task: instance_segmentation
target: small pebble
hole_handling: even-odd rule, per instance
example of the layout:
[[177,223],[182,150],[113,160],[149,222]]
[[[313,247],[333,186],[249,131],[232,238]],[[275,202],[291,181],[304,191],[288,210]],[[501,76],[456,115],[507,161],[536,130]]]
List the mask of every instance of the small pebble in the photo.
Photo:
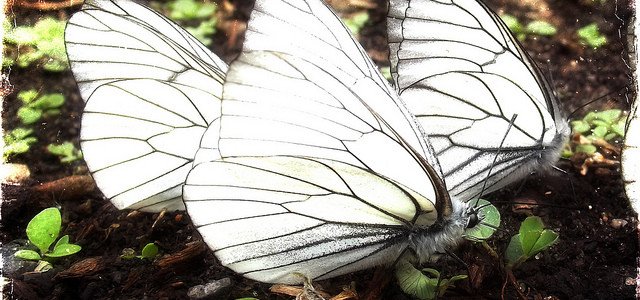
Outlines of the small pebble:
[[626,220],[622,219],[612,219],[610,223],[610,226],[615,229],[619,229],[627,225],[628,223]]
[[218,295],[227,288],[229,288],[232,283],[230,278],[226,277],[219,280],[215,280],[204,285],[199,285],[192,287],[188,290],[187,296],[191,299],[214,299],[214,296]]
[[3,182],[10,183],[19,183],[26,180],[30,178],[30,171],[27,165],[21,164],[16,164],[8,163],[1,166],[0,171],[2,178]]

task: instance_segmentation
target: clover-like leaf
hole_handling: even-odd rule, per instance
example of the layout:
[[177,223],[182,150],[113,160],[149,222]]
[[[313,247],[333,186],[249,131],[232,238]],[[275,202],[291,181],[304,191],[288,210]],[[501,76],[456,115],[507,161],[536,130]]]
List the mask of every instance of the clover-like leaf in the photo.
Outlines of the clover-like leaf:
[[30,250],[19,250],[14,253],[14,255],[15,257],[26,260],[36,260],[36,261],[41,259],[41,257],[36,251]]
[[488,239],[495,233],[496,229],[500,226],[501,218],[498,209],[486,200],[482,199],[478,199],[476,204],[475,202],[476,200],[473,201],[474,206],[480,207],[478,213],[478,217],[480,221],[476,226],[466,229],[464,235],[466,239],[476,242],[480,242]]
[[46,253],[51,245],[57,239],[61,226],[61,217],[60,212],[57,208],[53,207],[43,210],[31,219],[27,226],[26,231],[27,236],[33,245],[40,249],[41,253]]

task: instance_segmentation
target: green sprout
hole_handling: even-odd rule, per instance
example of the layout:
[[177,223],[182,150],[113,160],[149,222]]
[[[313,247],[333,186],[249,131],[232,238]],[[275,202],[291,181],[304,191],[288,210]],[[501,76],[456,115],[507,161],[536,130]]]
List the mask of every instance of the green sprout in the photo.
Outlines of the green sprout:
[[511,269],[515,268],[525,261],[553,245],[558,240],[558,234],[551,230],[545,229],[542,220],[536,216],[530,216],[525,219],[520,226],[519,233],[512,237],[505,254],[507,261],[507,268]]
[[120,257],[124,259],[131,259],[135,258],[144,259],[151,259],[155,258],[158,254],[159,250],[157,245],[154,243],[147,243],[143,248],[141,251],[141,255],[135,255],[135,250],[131,248],[124,248]]
[[579,36],[581,44],[587,45],[595,49],[605,45],[607,42],[607,38],[600,33],[598,25],[595,23],[593,23],[581,28],[577,32],[578,38]]
[[[45,260],[44,265],[50,264],[46,259],[68,256],[76,253],[81,250],[81,246],[69,243],[69,236],[65,235],[58,239],[61,228],[61,215],[59,209],[54,207],[45,209],[32,218],[28,224],[26,229],[26,233],[29,240],[39,251],[30,250],[26,249],[17,251],[14,255],[19,258],[26,260]],[[46,266],[39,268],[47,270]],[[51,246],[55,241],[55,244],[51,250]]]
[[476,226],[466,229],[464,235],[465,239],[475,242],[483,242],[490,238],[500,226],[501,218],[500,214],[497,208],[486,200],[482,199],[478,199],[476,204],[476,199],[472,202],[476,207],[480,207],[477,214],[480,221]]
[[527,35],[548,36],[552,36],[556,34],[557,30],[554,26],[547,22],[539,20],[535,20],[529,23],[525,26],[514,16],[508,14],[504,14],[500,16],[502,20],[516,37],[517,39],[522,41],[526,39]]
[[407,294],[418,299],[436,299],[443,296],[446,291],[449,287],[453,287],[455,282],[466,279],[468,275],[457,275],[450,278],[441,278],[441,274],[437,270],[430,268],[425,268],[421,271],[417,269],[410,263],[402,259],[396,266],[396,275],[400,288]]
[[368,12],[364,11],[366,12],[361,12],[353,15],[348,18],[344,18],[343,21],[344,23],[351,32],[355,35],[359,34],[362,29],[370,19]]
[[[181,22],[184,28],[201,42],[205,45],[209,46],[212,42],[211,37],[216,31],[216,27],[217,21],[215,17],[217,9],[216,4],[209,2],[205,2],[193,0],[175,0],[168,3],[165,7],[168,17],[175,21]],[[195,22],[199,24],[197,27],[191,26],[186,26],[186,24]]]
[[624,138],[627,115],[618,109],[612,109],[599,112],[589,112],[582,120],[571,120],[572,134],[580,137],[576,139],[580,142],[572,150],[571,146],[565,147],[562,153],[563,157],[568,158],[574,155],[574,153],[584,153],[588,155],[594,155],[598,150],[600,145],[608,145],[612,140]]
[[50,144],[46,147],[48,152],[59,157],[61,163],[69,163],[82,158],[82,152],[75,148],[74,144],[70,142],[65,142],[61,144]]
[[380,71],[383,76],[384,77],[390,82],[394,81],[393,80],[391,72],[390,67],[386,66],[388,67],[380,67]]
[[5,145],[3,151],[3,158],[5,162],[9,156],[28,152],[32,144],[37,143],[37,139],[30,135],[33,133],[33,129],[19,127],[14,129],[10,131],[4,135],[4,139]]
[[23,124],[32,124],[38,121],[43,117],[60,114],[59,108],[63,105],[65,100],[63,94],[56,93],[41,95],[35,90],[31,89],[32,90],[20,91],[16,97],[24,103],[18,110],[17,115]]
[[12,45],[13,53],[5,53],[6,58],[3,58],[3,66],[8,66],[16,64],[20,67],[25,68],[36,62],[40,62],[45,70],[55,72],[60,72],[65,70],[69,67],[65,50],[64,39],[64,29],[67,21],[62,20],[57,20],[51,17],[47,17],[40,20],[32,26],[20,26],[12,28],[8,21],[2,24],[5,33],[3,40],[5,44]]

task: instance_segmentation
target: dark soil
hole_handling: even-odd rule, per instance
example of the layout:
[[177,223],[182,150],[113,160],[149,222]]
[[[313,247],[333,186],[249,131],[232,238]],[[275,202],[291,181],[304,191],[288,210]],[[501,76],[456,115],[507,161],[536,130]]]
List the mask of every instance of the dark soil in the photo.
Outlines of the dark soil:
[[[12,157],[9,162],[29,165],[32,177],[20,184],[4,184],[0,238],[4,260],[3,276],[9,279],[3,295],[9,299],[184,299],[190,287],[226,277],[232,278],[232,285],[221,298],[255,297],[261,299],[292,299],[271,293],[268,285],[245,279],[220,266],[211,251],[207,250],[185,213],[151,214],[117,210],[93,188],[71,193],[41,187],[42,183],[65,178],[64,186],[75,186],[87,178],[68,176],[88,174],[82,161],[62,165],[56,157],[46,152],[47,144],[71,141],[77,145],[82,102],[70,72],[49,73],[37,68],[22,69],[12,68],[9,74],[15,92],[32,88],[43,91],[63,93],[67,100],[60,115],[47,118],[35,126],[38,142],[28,153]],[[527,214],[541,216],[547,226],[560,234],[560,240],[554,247],[516,269],[513,274],[527,299],[634,299],[636,270],[638,253],[636,220],[626,200],[618,166],[593,168],[583,177],[569,161],[562,161],[557,166],[567,174],[553,171],[541,176],[532,175],[523,182],[489,197],[499,203],[534,201],[545,205],[516,210],[514,204],[497,204],[502,214],[503,228],[488,243],[501,254]],[[590,0],[537,1],[496,0],[487,2],[495,9],[514,15],[524,23],[538,19],[548,20],[560,30],[554,37],[528,37],[522,44],[552,79],[561,102],[568,113],[582,107],[577,117],[590,110],[614,107],[626,109],[630,97],[630,76],[625,52],[627,25],[632,12],[628,1],[607,1],[602,5]],[[63,214],[63,232],[84,248],[78,254],[55,261],[55,269],[43,274],[33,273],[33,264],[9,265],[13,251],[24,244],[26,223],[40,210],[53,205],[60,206]],[[465,243],[456,252],[469,267],[471,282],[464,281],[442,298],[518,298],[514,285],[508,284],[503,288],[506,276],[499,263],[481,247]],[[334,295],[353,282],[360,297],[368,299],[406,299],[386,270],[366,270],[338,278],[314,283],[320,288]],[[242,32],[251,6],[250,1],[220,1],[232,5],[222,10],[212,49],[229,62],[240,50]],[[386,6],[380,4],[369,10],[371,23],[361,31],[360,40],[377,63],[388,66],[385,26]],[[595,21],[610,43],[597,50],[581,45],[575,34],[576,30]],[[139,249],[148,242],[156,242],[163,255],[153,261],[119,258],[123,248]],[[18,24],[29,24],[44,14],[65,18],[78,7],[47,13],[21,8],[17,4],[10,12]],[[20,104],[14,93],[7,96],[3,104],[3,130],[11,130],[20,124],[15,114]],[[433,266],[449,276],[468,272],[461,263],[445,258]],[[583,108],[584,104],[601,96],[605,97]],[[549,9],[538,9],[545,4]]]

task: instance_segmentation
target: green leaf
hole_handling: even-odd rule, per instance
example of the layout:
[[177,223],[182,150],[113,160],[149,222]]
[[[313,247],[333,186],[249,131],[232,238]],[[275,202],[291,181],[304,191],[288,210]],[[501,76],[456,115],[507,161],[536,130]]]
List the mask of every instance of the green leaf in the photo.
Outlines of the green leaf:
[[558,234],[551,230],[546,229],[541,232],[532,248],[530,250],[528,256],[531,257],[553,245],[557,240],[559,236]]
[[582,144],[576,146],[575,151],[577,153],[584,153],[589,155],[593,155],[596,151],[597,153],[597,147],[593,145],[589,144]]
[[42,114],[42,110],[30,108],[31,107],[22,107],[18,109],[17,115],[21,122],[26,125],[35,123],[36,122],[41,119]]
[[55,245],[54,248],[54,249],[60,246],[65,244],[69,244],[69,235],[65,235],[59,239],[58,240]]
[[52,252],[45,254],[45,256],[50,257],[62,257],[71,255],[76,253],[80,251],[81,250],[81,246],[75,244],[71,244],[65,243],[67,244],[56,245],[56,246]]
[[507,260],[509,266],[512,266],[516,264],[524,255],[522,248],[522,244],[520,240],[520,234],[517,234],[512,237],[511,238],[509,243],[505,252],[505,256]]
[[153,243],[149,243],[145,245],[146,246],[142,249],[141,256],[143,258],[152,259],[156,257],[158,254],[158,246]]
[[519,230],[520,240],[524,254],[526,255],[534,245],[543,229],[544,229],[544,225],[540,217],[534,216],[530,216],[525,219],[522,223]]
[[396,275],[400,288],[407,294],[418,299],[435,299],[436,297],[438,288],[437,283],[437,279],[430,278],[415,268],[409,263],[403,260],[396,265]]
[[67,163],[72,162],[78,159],[82,158],[82,153],[77,149],[76,149],[74,144],[70,142],[65,142],[61,144],[49,144],[47,147],[47,151],[54,155],[59,156],[61,163]]
[[35,108],[38,108],[42,110],[50,109],[54,108],[58,108],[63,105],[65,100],[63,95],[58,93],[53,93],[55,94],[47,94],[40,97],[34,102],[33,102],[31,106]]
[[513,33],[517,35],[523,32],[523,26],[518,20],[516,17],[508,14],[504,14],[500,16],[502,20]]
[[367,11],[355,14],[349,18],[343,19],[344,24],[345,24],[350,31],[355,35],[357,35],[369,20],[369,15]]
[[608,126],[601,125],[597,125],[592,131],[593,135],[599,138],[603,138],[608,132]]
[[39,37],[32,27],[24,26],[18,26],[9,32],[4,38],[4,40],[11,44],[20,45],[35,45]]
[[604,136],[604,139],[607,141],[609,141],[613,139],[618,136],[618,134],[611,132]]
[[21,91],[17,94],[17,98],[21,100],[24,104],[28,104],[35,100],[37,98],[38,94],[38,93],[35,89],[31,89],[29,90]]
[[46,253],[51,245],[57,239],[61,226],[61,218],[60,211],[56,208],[51,207],[43,210],[31,219],[27,226],[26,231],[27,236],[31,242],[33,244],[40,249],[41,253]]
[[30,250],[19,250],[15,252],[14,256],[21,259],[26,260],[39,260],[42,258],[41,257],[36,251]]
[[197,2],[193,0],[175,0],[177,1],[170,2],[168,6],[170,10],[169,17],[175,20],[193,20],[211,17],[215,14],[216,10],[216,5],[212,3]]
[[475,226],[471,228],[466,228],[464,235],[466,239],[476,242],[480,242],[489,239],[500,225],[501,219],[498,209],[486,200],[482,199],[478,199],[476,204],[476,199],[472,202],[475,207],[482,207],[478,212],[478,218],[482,221]]
[[596,112],[596,118],[600,120],[604,121],[608,124],[611,124],[618,120],[621,116],[623,112],[619,109],[608,109],[610,110],[605,110],[600,112]]
[[21,127],[18,127],[11,131],[6,137],[10,137],[12,138],[8,141],[5,137],[5,142],[9,143],[13,141],[25,139],[33,133],[33,129]]
[[626,118],[622,118],[615,123],[611,125],[611,131],[617,135],[617,136],[624,137],[625,135],[626,122]]
[[598,126],[602,126],[607,127],[612,123],[609,123],[603,120],[595,119],[591,121],[592,128],[593,127]]
[[577,133],[584,133],[590,130],[591,128],[590,124],[588,122],[581,120],[577,120],[575,121],[571,121],[571,125],[574,132]]
[[554,26],[549,23],[544,21],[537,20],[531,22],[526,26],[525,31],[532,34],[546,36],[551,36],[556,34],[557,30]]
[[607,43],[607,39],[599,31],[599,26],[595,23],[593,23],[581,28],[576,32],[580,39],[580,42],[593,48],[599,48]]

